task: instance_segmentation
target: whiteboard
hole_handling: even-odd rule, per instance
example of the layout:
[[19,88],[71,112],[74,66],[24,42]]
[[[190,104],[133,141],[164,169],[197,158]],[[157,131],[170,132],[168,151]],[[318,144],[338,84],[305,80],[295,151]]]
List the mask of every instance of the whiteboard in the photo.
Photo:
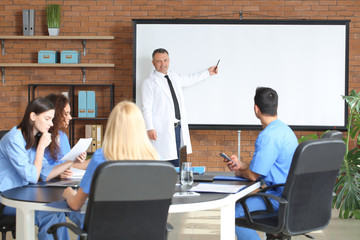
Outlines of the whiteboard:
[[218,74],[183,90],[190,127],[200,129],[259,129],[260,123],[254,114],[254,97],[256,88],[260,86],[274,88],[279,95],[278,118],[296,130],[309,130],[345,129],[347,118],[346,106],[342,96],[347,95],[348,77],[348,21],[261,21],[179,20],[134,20],[134,100],[141,108],[141,85],[154,68],[151,62],[153,49],[164,48],[168,50],[170,61],[170,70],[182,74],[198,72],[216,64],[220,58]]

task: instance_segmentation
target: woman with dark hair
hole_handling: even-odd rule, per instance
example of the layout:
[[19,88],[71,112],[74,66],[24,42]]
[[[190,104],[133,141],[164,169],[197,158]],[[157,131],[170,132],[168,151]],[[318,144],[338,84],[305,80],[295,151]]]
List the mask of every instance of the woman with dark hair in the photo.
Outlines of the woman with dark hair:
[[[57,165],[63,162],[59,160],[68,153],[71,149],[68,137],[64,131],[69,125],[70,120],[72,119],[71,114],[71,110],[69,102],[67,97],[62,94],[50,94],[44,98],[48,100],[53,104],[55,108],[55,114],[53,120],[53,125],[50,129],[51,137],[52,141],[46,149],[45,152],[45,157],[50,165]],[[81,163],[76,163],[72,166],[81,169],[86,169],[88,161],[84,162],[87,156],[86,151],[78,156],[78,158]],[[72,172],[69,168],[59,176],[63,178],[71,177]]]
[[[51,137],[52,141],[46,149],[44,155],[50,165],[57,165],[62,163],[65,161],[60,161],[71,149],[68,137],[64,131],[69,125],[70,120],[72,119],[71,114],[71,110],[68,98],[61,94],[48,94],[45,98],[53,104],[55,108],[55,114],[53,120],[53,125],[50,129]],[[79,226],[81,226],[83,217],[80,213],[76,212],[66,212],[65,215],[73,222]],[[79,162],[74,164],[72,167],[82,169],[86,169],[89,160],[85,161],[87,155],[86,151],[78,156]],[[68,178],[73,175],[73,171],[69,168],[60,174],[60,178]]]
[[[57,176],[66,169],[72,166],[73,162],[69,161],[63,163],[55,166],[49,165],[44,157],[45,148],[51,143],[51,135],[48,131],[53,125],[52,121],[55,112],[53,104],[49,101],[43,98],[37,98],[30,102],[26,109],[22,120],[19,125],[12,128],[0,141],[0,192],[10,189],[23,186],[31,183],[36,184],[41,177],[41,181],[47,181]],[[46,233],[48,227],[57,222],[66,221],[65,214],[55,212],[35,211],[35,224],[39,227],[38,234],[38,239],[53,239],[52,236]],[[69,239],[68,231],[64,229],[58,229],[61,239]],[[3,215],[15,215],[15,209],[10,207],[5,207]]]

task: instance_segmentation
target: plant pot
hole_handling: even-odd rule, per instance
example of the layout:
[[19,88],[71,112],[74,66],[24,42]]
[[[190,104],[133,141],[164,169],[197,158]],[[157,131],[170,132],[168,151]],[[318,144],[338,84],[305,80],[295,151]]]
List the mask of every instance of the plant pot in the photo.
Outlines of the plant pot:
[[58,36],[59,34],[59,28],[48,28],[49,36]]

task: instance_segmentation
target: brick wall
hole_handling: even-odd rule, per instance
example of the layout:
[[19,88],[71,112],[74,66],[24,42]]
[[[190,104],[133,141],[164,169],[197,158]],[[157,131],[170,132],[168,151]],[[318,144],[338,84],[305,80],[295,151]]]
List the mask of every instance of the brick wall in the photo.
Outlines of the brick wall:
[[[22,35],[22,9],[36,9],[36,35],[48,35],[45,20],[45,5],[51,3],[59,3],[62,7],[62,23],[60,35],[114,35],[116,40],[95,40],[87,41],[87,56],[81,58],[83,62],[115,63],[115,68],[105,69],[96,68],[86,70],[87,83],[115,83],[115,102],[132,98],[132,18],[193,18],[238,19],[241,10],[243,19],[344,19],[351,20],[350,27],[350,44],[349,89],[360,90],[360,1],[346,1],[324,0],[300,1],[276,0],[272,1],[210,0],[102,0],[75,1],[65,0],[60,1],[30,0],[0,0],[0,35]],[[0,129],[8,129],[18,123],[21,118],[27,103],[27,84],[32,83],[82,83],[81,69],[53,68],[40,69],[32,68],[6,68],[5,85],[0,86]],[[223,151],[229,154],[237,154],[238,136],[237,131],[202,130],[190,130],[194,153],[190,157],[195,165],[204,165],[213,170],[225,170],[224,166],[221,162],[218,153]],[[0,62],[37,62],[37,51],[47,49],[82,50],[81,40],[58,40],[54,41],[44,40],[5,40],[6,56],[0,55]],[[253,152],[253,147],[258,131],[241,131],[241,157],[246,160],[250,160]],[[77,138],[83,134],[83,123],[78,123],[76,130]],[[309,132],[296,132],[297,136],[309,134]]]

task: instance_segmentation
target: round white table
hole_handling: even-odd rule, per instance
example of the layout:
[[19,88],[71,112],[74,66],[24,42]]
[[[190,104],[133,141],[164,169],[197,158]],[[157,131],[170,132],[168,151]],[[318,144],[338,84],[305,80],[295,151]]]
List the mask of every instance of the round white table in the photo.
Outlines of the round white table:
[[[63,212],[72,211],[67,206],[62,196],[64,187],[47,187],[25,186],[8,190],[1,193],[1,201],[4,205],[16,208],[16,233],[17,239],[30,240],[35,240],[35,235],[34,218],[36,210],[45,211],[52,211]],[[245,184],[249,186],[234,194],[201,193],[200,196],[180,197],[173,197],[172,203],[169,209],[169,213],[175,213],[197,211],[220,208],[221,240],[228,240],[235,239],[235,205],[236,201],[260,187],[260,182],[233,182],[226,181],[226,184]],[[184,191],[187,190],[178,185],[176,191]],[[62,206],[54,204],[52,203],[62,203]],[[224,183],[224,181],[216,181],[216,183]]]

